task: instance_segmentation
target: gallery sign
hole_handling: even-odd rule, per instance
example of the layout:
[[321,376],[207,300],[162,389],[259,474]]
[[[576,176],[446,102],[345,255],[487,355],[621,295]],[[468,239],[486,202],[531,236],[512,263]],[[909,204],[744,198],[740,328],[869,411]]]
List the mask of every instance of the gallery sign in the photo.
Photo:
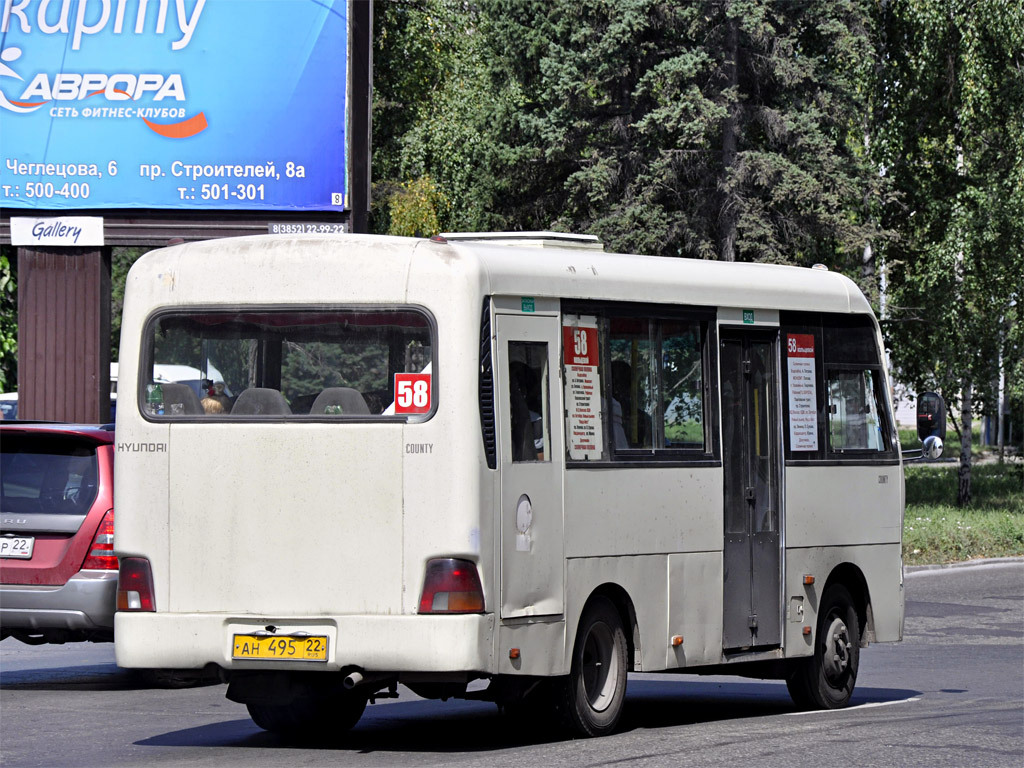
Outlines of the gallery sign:
[[348,204],[346,146],[349,0],[2,0],[0,23],[0,207],[21,209],[110,208],[315,210],[342,211]]
[[11,217],[11,245],[28,247],[51,246],[71,247],[82,246],[104,246],[103,218],[99,217],[68,217],[43,218]]

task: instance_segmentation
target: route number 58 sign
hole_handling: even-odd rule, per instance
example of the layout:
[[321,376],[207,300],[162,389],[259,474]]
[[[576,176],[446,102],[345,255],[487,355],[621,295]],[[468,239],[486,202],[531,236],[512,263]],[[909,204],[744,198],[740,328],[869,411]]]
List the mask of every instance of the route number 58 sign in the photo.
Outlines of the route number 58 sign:
[[397,373],[395,377],[395,414],[421,414],[430,412],[432,398],[431,387],[431,375],[427,373]]

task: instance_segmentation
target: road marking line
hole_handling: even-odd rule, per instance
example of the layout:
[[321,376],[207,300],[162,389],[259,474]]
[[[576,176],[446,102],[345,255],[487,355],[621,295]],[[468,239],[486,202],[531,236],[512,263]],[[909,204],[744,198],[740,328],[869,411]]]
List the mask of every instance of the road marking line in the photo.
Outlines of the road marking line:
[[875,702],[858,705],[841,709],[801,711],[797,712],[783,713],[789,716],[811,715],[818,714],[831,714],[851,711],[860,709],[875,708],[899,704],[919,701],[921,697],[912,697],[907,699],[901,700],[881,702]]

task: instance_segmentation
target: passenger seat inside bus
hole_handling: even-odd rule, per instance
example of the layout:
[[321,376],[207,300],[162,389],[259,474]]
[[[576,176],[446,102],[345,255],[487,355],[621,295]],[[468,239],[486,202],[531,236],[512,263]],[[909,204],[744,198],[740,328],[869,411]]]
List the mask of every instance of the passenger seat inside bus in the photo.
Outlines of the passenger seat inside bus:
[[[328,413],[332,415],[369,415],[370,411],[367,403],[363,396],[357,390],[347,387],[332,387],[324,389],[317,397],[310,410],[310,414],[317,415]],[[328,411],[331,406],[335,407]]]
[[165,414],[172,415],[203,415],[204,410],[198,397],[195,392],[189,385],[181,383],[164,383],[162,387]]
[[231,411],[231,415],[290,415],[292,412],[282,393],[278,390],[269,388],[253,388],[242,390]]

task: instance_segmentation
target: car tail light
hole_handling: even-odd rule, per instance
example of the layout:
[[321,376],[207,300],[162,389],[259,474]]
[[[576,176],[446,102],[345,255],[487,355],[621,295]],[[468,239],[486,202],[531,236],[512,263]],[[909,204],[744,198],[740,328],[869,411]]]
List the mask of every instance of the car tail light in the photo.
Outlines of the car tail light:
[[152,573],[150,563],[147,559],[135,557],[123,557],[120,561],[120,565],[117,592],[117,611],[139,611],[150,612],[155,611],[155,605]]
[[484,598],[479,576],[475,565],[470,561],[452,558],[428,560],[419,611],[421,614],[432,613],[436,614],[477,613],[484,611]]
[[89,552],[83,564],[82,569],[118,570],[118,560],[113,554],[114,520],[113,509],[106,513],[99,526],[90,547]]

